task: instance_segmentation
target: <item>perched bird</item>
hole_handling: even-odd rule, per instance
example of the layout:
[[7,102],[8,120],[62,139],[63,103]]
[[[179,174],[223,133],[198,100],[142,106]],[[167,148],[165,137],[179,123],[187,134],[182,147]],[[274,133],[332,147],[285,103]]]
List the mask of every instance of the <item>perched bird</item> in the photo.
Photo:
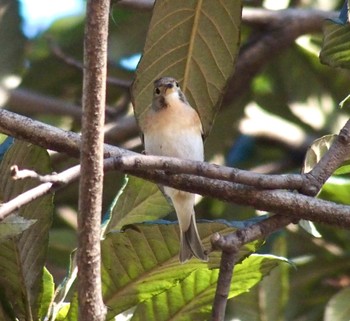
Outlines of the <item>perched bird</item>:
[[[190,105],[175,79],[170,77],[163,77],[154,82],[153,100],[150,108],[142,123],[141,128],[143,133],[145,152],[151,155],[175,157],[190,160],[203,161],[204,158],[201,121],[197,113]],[[196,225],[194,207],[195,199],[195,195],[190,193],[178,190],[168,187],[164,187],[164,192],[171,200],[175,209],[179,223],[180,231],[180,249],[179,260],[183,263],[194,256],[204,261],[209,260],[200,239]]]

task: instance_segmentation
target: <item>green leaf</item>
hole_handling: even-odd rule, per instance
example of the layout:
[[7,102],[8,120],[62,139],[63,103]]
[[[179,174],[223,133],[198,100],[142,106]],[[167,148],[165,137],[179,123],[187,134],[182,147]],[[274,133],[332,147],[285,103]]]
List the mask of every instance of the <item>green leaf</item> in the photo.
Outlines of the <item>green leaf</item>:
[[[144,320],[144,316],[147,315],[148,319],[160,321],[173,320],[191,321],[192,320],[208,320],[211,314],[212,307],[219,271],[218,269],[211,270],[207,269],[198,269],[177,285],[145,302],[138,306],[131,321],[139,321]],[[273,269],[282,262],[286,262],[286,260],[278,257],[252,254],[241,263],[235,266],[229,296],[231,298],[248,291]]]
[[[209,264],[193,259],[185,264],[181,265],[178,258],[179,248],[179,235],[178,224],[169,223],[153,224],[149,223],[130,225],[122,232],[108,233],[102,243],[102,264],[101,269],[104,301],[108,308],[107,320],[111,320],[116,315],[174,286],[179,282],[183,280],[196,270],[201,269],[208,270],[219,267],[220,257],[220,252],[211,252]],[[236,229],[225,224],[219,223],[198,223],[198,228],[205,247],[209,249],[211,235],[215,232],[222,234],[232,233]],[[244,246],[238,254],[241,261],[255,250],[262,243],[258,241]],[[76,299],[71,305],[67,320],[73,320],[77,309]]]
[[48,314],[51,302],[52,302],[54,294],[55,286],[54,280],[53,277],[48,270],[44,267],[43,271],[43,275],[41,296],[39,299],[39,311],[38,315],[40,319],[41,320],[45,318]]
[[349,299],[350,301],[350,288],[345,288],[332,297],[332,298],[328,303],[326,307],[324,319],[324,321],[347,321],[349,320],[350,310]]
[[153,80],[163,76],[170,76],[178,79],[185,94],[191,105],[199,111],[205,134],[209,132],[221,101],[227,81],[233,73],[238,50],[240,26],[241,20],[241,0],[232,1],[228,0],[218,1],[206,0],[196,1],[180,0],[176,1],[162,0],[155,3],[142,58],[139,64],[135,81],[133,87],[133,98],[135,113],[140,123],[147,109],[151,102],[153,89]]
[[4,134],[0,133],[0,144],[4,144],[3,143],[7,138],[8,136]]
[[350,68],[350,25],[348,24],[342,25],[331,22],[326,22],[324,30],[324,35],[323,46],[320,55],[320,59],[322,63],[330,65],[332,67],[337,67]]
[[[4,295],[6,299],[12,307],[14,313],[19,320],[38,320],[39,301],[42,291],[42,281],[43,269],[46,258],[49,230],[51,225],[53,205],[52,202],[52,195],[47,195],[36,200],[21,208],[18,212],[19,215],[28,220],[36,220],[36,223],[30,227],[21,234],[1,243],[0,244],[0,285],[3,289]],[[47,151],[26,142],[16,141],[11,147],[5,155],[0,167],[0,195],[5,202],[26,191],[38,185],[37,181],[33,179],[29,179],[14,181],[10,176],[10,166],[15,164],[22,168],[34,170],[41,174],[46,174],[51,172],[50,163],[50,159]]]
[[156,184],[134,177],[129,177],[125,185],[117,196],[111,214],[111,218],[106,229],[106,234],[112,230],[116,231],[121,229],[125,225],[136,223],[141,223],[145,221],[152,221],[163,217],[173,210],[171,206],[167,201]]
[[17,215],[12,214],[4,219],[4,220],[0,222],[0,241],[14,237],[20,234],[25,230],[31,226],[37,221],[35,220],[29,220]]
[[[67,302],[63,304],[61,308],[58,312],[57,317],[54,319],[52,320],[59,321],[66,320],[66,317],[70,308],[70,303]],[[74,320],[77,320],[78,318],[78,316],[76,315]]]
[[332,174],[336,175],[340,175],[349,174],[350,172],[350,161],[346,161]]
[[[206,270],[210,268],[218,267],[220,259],[219,252],[210,253],[209,265],[194,259],[181,266],[178,260],[179,244],[179,234],[177,224],[145,224],[143,225],[136,225],[126,229],[124,233],[110,234],[102,244],[102,276],[104,301],[109,308],[109,318],[141,302],[174,286],[194,271],[201,268]],[[198,223],[199,234],[204,238],[204,246],[209,248],[211,235],[215,232],[226,234],[235,230],[223,224],[215,223]],[[251,244],[240,251],[240,259],[246,257],[255,246]]]
[[320,193],[320,198],[326,199],[335,202],[345,204],[350,204],[349,194],[350,192],[350,180],[347,178],[341,177],[337,177],[331,176],[327,181],[322,188],[321,192]]

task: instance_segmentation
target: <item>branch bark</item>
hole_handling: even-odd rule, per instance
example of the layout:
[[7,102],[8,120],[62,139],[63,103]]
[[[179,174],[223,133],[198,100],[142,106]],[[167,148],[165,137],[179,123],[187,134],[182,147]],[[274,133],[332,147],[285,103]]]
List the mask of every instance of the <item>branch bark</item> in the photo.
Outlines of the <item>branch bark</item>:
[[[290,221],[294,221],[302,218],[344,227],[350,227],[350,207],[320,200],[283,190],[265,190],[260,188],[266,184],[274,178],[285,188],[294,188],[300,185],[300,189],[307,189],[316,191],[322,186],[320,181],[314,180],[312,175],[306,174],[307,179],[295,176],[289,176],[292,180],[288,181],[288,176],[268,176],[251,173],[252,180],[249,179],[250,174],[236,169],[222,168],[223,172],[219,176],[215,176],[218,171],[217,165],[205,164],[199,166],[195,163],[178,160],[171,161],[167,158],[155,158],[138,154],[116,147],[105,144],[104,154],[105,158],[127,156],[124,160],[131,156],[131,165],[126,160],[124,166],[121,158],[112,158],[105,161],[105,168],[123,170],[128,173],[169,186],[239,204],[252,206],[258,209],[274,212],[280,212],[284,215],[291,215]],[[68,153],[75,157],[79,154],[80,136],[12,113],[5,110],[0,110],[0,131],[13,137],[29,141],[42,147]],[[324,158],[337,159],[333,161],[321,162],[313,169],[320,172],[325,171],[330,175],[340,163],[343,155],[350,153],[349,136],[349,121],[335,141],[336,149],[332,149],[332,155],[325,154]],[[207,172],[209,177],[230,178],[231,182],[197,176],[203,174],[203,167]],[[174,174],[176,167],[178,172],[183,171],[194,175],[175,175],[170,174],[171,168]],[[256,187],[235,183],[235,179],[245,183],[257,183]],[[277,184],[269,187],[278,188]],[[158,168],[164,171],[154,170]],[[341,143],[337,143],[340,139]]]
[[104,110],[106,94],[107,60],[107,46],[109,11],[110,4],[108,0],[87,0],[87,18],[85,27],[84,46],[84,64],[83,95],[82,99],[83,107],[81,152],[80,156],[81,164],[81,175],[79,189],[78,239],[77,265],[78,269],[78,281],[79,321],[91,320],[96,321],[104,321],[107,310],[102,299],[100,242],[101,228],[102,195],[103,181],[103,138]]
[[[315,184],[304,185],[300,192],[311,196],[316,196],[322,186],[332,174],[350,154],[350,119],[344,126],[328,151],[307,175],[310,179],[310,183],[313,179]],[[232,234],[225,236],[213,235],[212,240],[213,248],[220,248],[223,252],[222,256],[226,256],[233,251],[237,251],[241,246],[249,242],[266,237],[275,231],[286,226],[294,221],[293,217],[284,216],[282,212],[277,212],[280,213],[271,217],[266,220],[253,225],[247,228],[239,230]],[[232,277],[233,270],[225,269],[220,273],[217,286],[216,293],[217,300],[213,304],[213,311],[215,311],[215,315],[213,313],[213,320],[223,320],[214,317],[225,313],[226,304],[227,298],[218,296],[221,290],[223,280],[227,279]],[[234,258],[230,256],[232,265],[234,262]],[[332,211],[329,211],[327,216],[331,216]],[[338,224],[343,224],[340,220]]]

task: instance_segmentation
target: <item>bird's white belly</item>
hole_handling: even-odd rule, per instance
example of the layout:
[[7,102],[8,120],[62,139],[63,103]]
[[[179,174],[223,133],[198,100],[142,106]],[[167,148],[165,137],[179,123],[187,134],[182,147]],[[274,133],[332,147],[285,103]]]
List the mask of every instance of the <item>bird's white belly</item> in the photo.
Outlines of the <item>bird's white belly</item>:
[[201,161],[204,159],[203,152],[203,143],[201,134],[192,129],[183,129],[175,131],[168,127],[166,130],[158,131],[154,131],[145,135],[145,149],[147,154],[153,155],[175,157],[186,159]]

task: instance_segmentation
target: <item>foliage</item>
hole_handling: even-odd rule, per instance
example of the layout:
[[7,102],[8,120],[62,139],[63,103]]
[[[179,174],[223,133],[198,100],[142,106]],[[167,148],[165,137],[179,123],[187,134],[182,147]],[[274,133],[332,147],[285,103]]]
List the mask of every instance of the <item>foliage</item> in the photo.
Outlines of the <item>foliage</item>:
[[[299,172],[304,163],[306,171],[311,169],[329,147],[331,141],[349,116],[346,104],[342,110],[336,106],[349,94],[349,72],[321,65],[318,56],[321,49],[321,61],[333,66],[349,68],[348,25],[328,21],[323,44],[319,34],[305,35],[278,56],[272,56],[241,96],[219,108],[228,79],[232,76],[239,38],[240,1],[158,1],[153,14],[115,6],[111,14],[109,53],[111,76],[132,81],[136,72],[121,68],[120,59],[144,50],[134,87],[135,114],[140,117],[149,104],[152,80],[165,73],[179,78],[190,101],[199,111],[207,134],[206,147],[207,160],[268,172]],[[183,265],[178,264],[179,233],[171,208],[155,185],[133,177],[126,178],[118,173],[106,173],[105,183],[103,232],[101,236],[103,296],[108,308],[108,320],[127,311],[132,312],[132,320],[143,320],[146,314],[149,320],[205,320],[209,318],[218,272],[219,252],[211,252],[209,264],[193,260]],[[232,282],[228,316],[243,320],[346,320],[348,315],[349,285],[349,237],[347,231],[318,225],[323,239],[315,239],[294,226],[270,237],[263,246],[260,242],[248,244],[240,251]],[[77,193],[76,183],[54,194],[32,202],[0,223],[0,320],[49,320],[76,320],[78,311],[75,287],[75,248]],[[21,78],[20,88],[73,103],[81,100],[81,70],[67,65],[54,54],[48,42],[48,37],[71,58],[82,61],[84,17],[70,17],[57,22],[44,34],[32,40],[25,40],[21,33],[18,1],[0,3],[0,91],[8,82],[10,74]],[[75,160],[50,154],[32,144],[1,138],[0,195],[2,203],[38,184],[34,180],[13,181],[9,176],[9,167],[14,164],[43,174],[69,167]],[[202,219],[198,225],[206,247],[210,247],[210,236],[217,231],[226,234],[241,226],[236,220],[246,220],[255,214],[254,210],[209,199],[202,199],[196,208],[197,217]],[[322,188],[318,197],[349,205],[349,166],[345,163]],[[122,101],[128,96],[123,89],[109,85],[106,104],[113,106],[111,123],[122,120],[131,111]],[[63,116],[49,115],[41,111],[27,110],[28,114],[66,129],[79,131],[81,125],[69,113]],[[264,30],[242,23],[242,48],[248,47]],[[121,144],[128,147],[138,134],[132,131]],[[303,5],[319,8],[322,2],[308,0]],[[10,94],[6,107],[15,110],[14,98]],[[138,143],[134,150],[141,151]],[[314,141],[308,152],[306,147]]]

